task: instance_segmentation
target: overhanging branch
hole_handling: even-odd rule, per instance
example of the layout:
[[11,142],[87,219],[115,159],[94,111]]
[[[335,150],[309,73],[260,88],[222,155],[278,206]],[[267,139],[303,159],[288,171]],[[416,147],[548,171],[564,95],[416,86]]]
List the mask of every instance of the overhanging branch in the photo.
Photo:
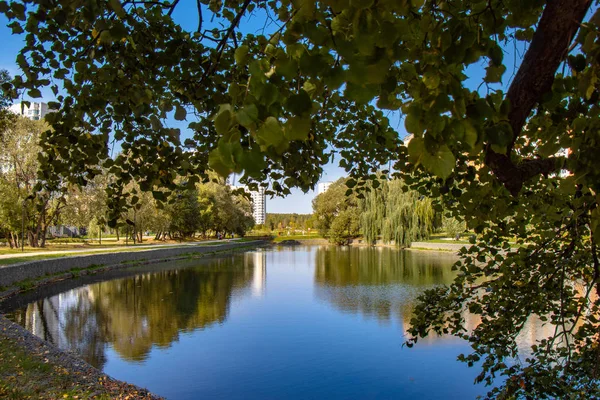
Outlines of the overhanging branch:
[[511,155],[515,142],[522,134],[523,128],[532,110],[540,101],[543,95],[551,89],[557,69],[568,53],[571,44],[593,0],[548,0],[531,43],[508,91],[507,98],[510,102],[511,109],[508,115],[513,134],[512,142],[508,145],[506,154],[495,153],[489,145],[486,150],[486,164],[491,168],[495,175],[513,195],[517,195],[522,187],[524,182],[540,174],[547,174],[558,171],[556,159],[537,159],[525,160],[518,164],[512,162]]

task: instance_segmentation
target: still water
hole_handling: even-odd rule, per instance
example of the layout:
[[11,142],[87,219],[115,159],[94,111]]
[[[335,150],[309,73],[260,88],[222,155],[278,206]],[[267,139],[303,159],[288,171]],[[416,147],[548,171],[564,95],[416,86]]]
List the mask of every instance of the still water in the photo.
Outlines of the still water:
[[469,349],[463,341],[448,337],[434,337],[421,341],[412,349],[402,346],[416,298],[425,289],[453,281],[453,256],[436,253],[398,251],[390,248],[342,248],[322,246],[305,247],[301,246],[246,252],[208,260],[196,260],[143,267],[65,283],[20,297],[2,306],[8,317],[59,347],[77,352],[82,358],[115,378],[133,383],[170,399],[338,399],[458,399],[473,398],[486,392],[486,388],[472,383],[478,371],[456,361],[456,355]]

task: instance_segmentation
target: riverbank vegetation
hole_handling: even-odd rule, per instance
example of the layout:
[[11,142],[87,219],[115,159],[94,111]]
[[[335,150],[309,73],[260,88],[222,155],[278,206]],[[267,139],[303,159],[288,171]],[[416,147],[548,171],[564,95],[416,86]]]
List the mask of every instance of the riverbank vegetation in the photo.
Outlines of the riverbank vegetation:
[[[254,225],[250,201],[242,194],[233,192],[225,181],[214,176],[214,180],[190,185],[182,180],[176,190],[163,194],[164,202],[157,201],[151,193],[139,191],[139,184],[133,182],[124,188],[123,195],[128,207],[120,216],[114,228],[109,228],[106,223],[109,203],[107,193],[117,177],[105,170],[84,187],[64,181],[48,190],[35,191],[34,187],[40,182],[38,154],[41,150],[39,142],[44,131],[49,128],[47,123],[13,115],[8,117],[0,136],[0,232],[11,249],[18,249],[22,244],[32,248],[45,248],[49,237],[71,235],[87,237],[101,241],[103,236],[112,235],[118,243],[121,239],[141,244],[145,232],[153,231],[155,240],[180,240],[191,238],[198,234],[203,238],[219,234],[223,236],[233,233],[242,237]],[[72,242],[82,240],[75,238],[62,238]],[[23,232],[25,243],[21,243]]]
[[411,241],[427,240],[436,229],[442,228],[442,219],[459,227],[449,233],[452,237],[463,232],[464,228],[460,229],[461,223],[450,217],[443,217],[441,208],[435,209],[433,201],[411,189],[399,179],[377,181],[377,186],[371,185],[367,191],[361,193],[351,192],[347,193],[349,179],[342,178],[332,184],[327,191],[316,197],[313,201],[314,216],[319,233],[333,243],[342,244],[360,236],[368,244],[374,244],[379,241],[409,248]]

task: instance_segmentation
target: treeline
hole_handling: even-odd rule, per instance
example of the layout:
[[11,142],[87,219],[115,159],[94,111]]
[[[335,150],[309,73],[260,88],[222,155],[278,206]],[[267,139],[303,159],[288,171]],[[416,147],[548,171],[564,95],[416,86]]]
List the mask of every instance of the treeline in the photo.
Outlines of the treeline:
[[80,233],[86,232],[89,236],[98,237],[102,234],[117,234],[117,239],[128,238],[134,241],[141,241],[145,232],[155,232],[156,239],[192,237],[199,233],[203,237],[219,234],[227,235],[233,233],[242,236],[254,225],[250,201],[242,196],[233,194],[224,181],[213,176],[211,182],[193,185],[191,188],[183,182],[178,190],[165,194],[166,202],[156,203],[151,193],[140,191],[135,183],[125,188],[128,210],[122,214],[115,229],[108,229],[105,222],[108,209],[106,189],[115,178],[106,173],[99,175],[84,188],[61,181],[50,189],[44,185],[43,189],[34,188],[40,179],[38,156],[40,152],[39,139],[48,126],[42,121],[34,121],[11,114],[0,132],[0,233],[11,247],[19,247],[21,243],[21,233],[23,228],[25,243],[32,247],[44,247],[52,226],[62,225],[77,227]]
[[[153,232],[156,240],[192,238],[198,235],[204,238],[211,236],[226,236],[233,234],[244,236],[254,225],[251,202],[245,197],[234,193],[224,181],[213,176],[214,181],[196,184],[190,188],[182,182],[180,188],[166,195],[167,200],[163,203],[157,202],[151,193],[140,191],[135,184],[125,187],[131,195],[125,197],[131,202],[129,210],[122,214],[118,222],[118,228],[114,230],[118,241],[123,235],[141,243],[144,232]],[[79,194],[69,201],[69,212],[62,221],[66,224],[81,226],[88,221],[88,236],[97,237],[100,230],[106,229],[103,220],[108,211],[107,203],[99,204],[91,219],[87,212],[87,201],[79,201],[79,198],[98,198],[103,196],[105,188],[89,185],[78,190]]]
[[[393,243],[400,246],[408,246],[413,241],[428,239],[431,233],[440,228],[456,226],[456,221],[444,218],[440,212],[436,212],[431,199],[425,197],[410,189],[400,179],[382,180],[377,188],[347,196],[346,179],[342,178],[332,184],[326,192],[319,195],[313,200],[313,209],[317,227],[322,235],[334,243],[341,244],[347,243],[351,238],[362,236],[367,243],[374,245],[379,238],[385,243]],[[462,225],[458,222],[458,231]]]
[[265,227],[271,231],[287,229],[296,230],[307,230],[315,228],[315,220],[312,214],[282,213],[268,213],[266,216]]

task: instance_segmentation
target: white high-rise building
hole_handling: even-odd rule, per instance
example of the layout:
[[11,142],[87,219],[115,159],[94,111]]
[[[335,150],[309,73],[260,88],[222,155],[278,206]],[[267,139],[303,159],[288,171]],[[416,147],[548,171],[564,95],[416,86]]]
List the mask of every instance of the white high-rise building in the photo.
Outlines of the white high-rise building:
[[330,186],[331,186],[333,182],[320,182],[319,184],[318,182],[317,193],[318,195],[323,193],[327,191]]
[[264,224],[266,220],[266,196],[264,187],[259,187],[257,191],[251,190],[244,185],[229,185],[234,189],[243,189],[250,194],[252,204],[253,216],[256,224]]
[[17,103],[10,106],[10,111],[18,115],[22,115],[32,120],[39,120],[43,119],[45,115],[53,111],[48,108],[48,104],[43,102],[31,102],[29,107],[22,103]]

